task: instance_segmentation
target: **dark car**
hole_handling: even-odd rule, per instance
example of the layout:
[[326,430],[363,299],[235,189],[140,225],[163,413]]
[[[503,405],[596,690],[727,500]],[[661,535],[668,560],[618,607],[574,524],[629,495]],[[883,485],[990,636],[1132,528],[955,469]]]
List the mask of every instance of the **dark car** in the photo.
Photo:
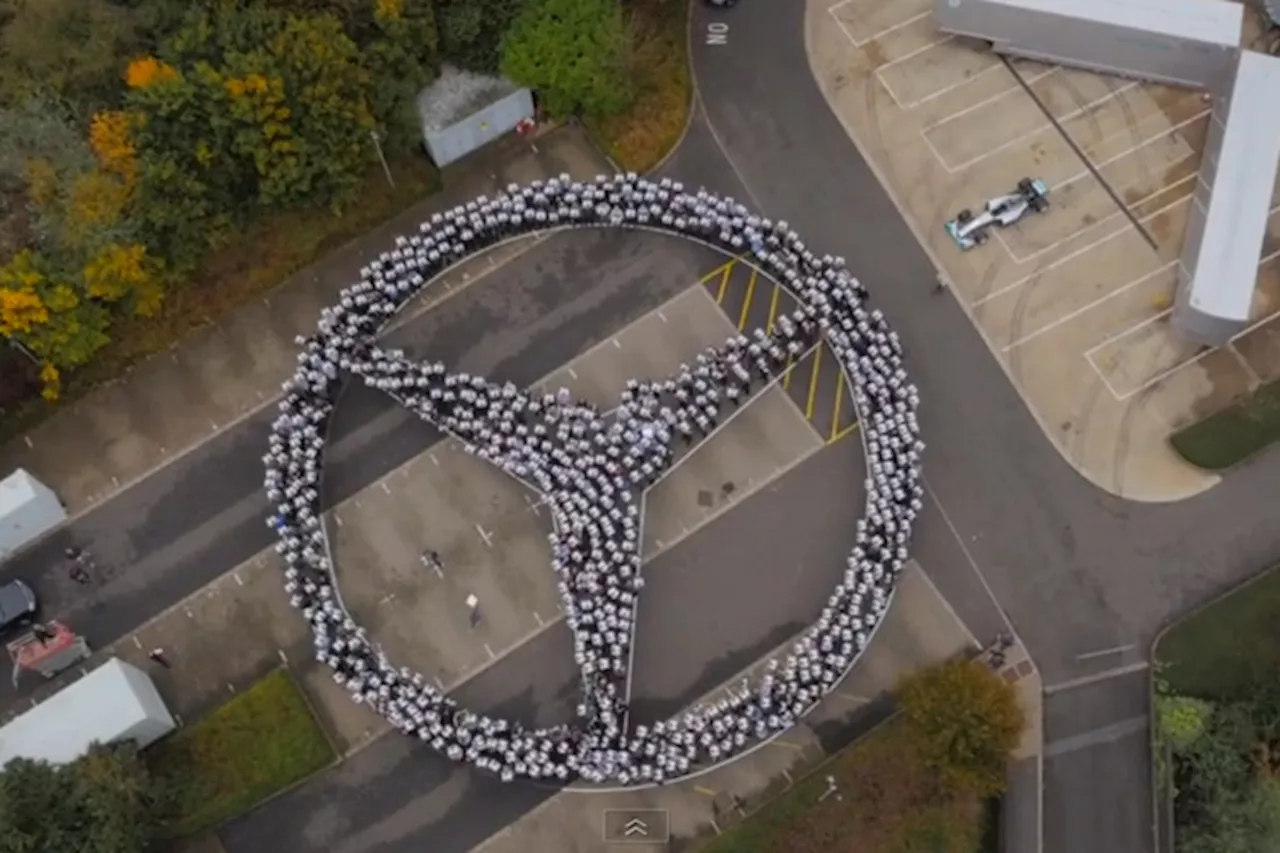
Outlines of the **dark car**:
[[33,590],[25,583],[19,580],[13,580],[0,586],[0,633],[31,626],[37,621],[39,603]]

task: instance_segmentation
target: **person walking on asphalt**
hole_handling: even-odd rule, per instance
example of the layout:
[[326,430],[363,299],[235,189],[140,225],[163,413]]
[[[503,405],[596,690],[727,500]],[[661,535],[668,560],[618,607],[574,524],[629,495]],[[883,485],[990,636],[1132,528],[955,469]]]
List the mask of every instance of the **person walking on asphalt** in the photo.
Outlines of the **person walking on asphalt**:
[[171,664],[167,657],[163,648],[158,647],[151,650],[148,654],[149,659],[156,663],[167,670],[171,668]]

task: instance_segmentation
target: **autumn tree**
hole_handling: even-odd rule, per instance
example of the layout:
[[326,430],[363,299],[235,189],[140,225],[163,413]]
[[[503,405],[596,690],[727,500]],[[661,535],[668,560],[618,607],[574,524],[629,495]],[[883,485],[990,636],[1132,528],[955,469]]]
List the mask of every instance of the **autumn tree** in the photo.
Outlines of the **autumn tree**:
[[0,103],[14,106],[33,94],[51,96],[84,118],[99,104],[108,102],[118,95],[121,87],[118,71],[122,61],[140,48],[146,33],[147,10],[114,2],[74,0],[0,0]]
[[600,116],[611,115],[624,109],[632,99],[632,88],[626,65],[627,39],[622,9],[617,0],[529,0],[514,20],[502,43],[502,72],[512,80],[537,90],[541,105],[547,113],[560,117],[579,112]]
[[435,79],[438,38],[434,10],[428,0],[372,0],[371,27],[363,31],[362,53],[371,81],[369,106],[388,149],[402,152],[414,149],[421,141],[421,121],[417,106],[417,95]]
[[59,269],[53,259],[25,249],[0,267],[0,335],[16,340],[41,359],[59,370],[83,366],[109,339],[110,316],[105,304],[83,294],[73,274]]
[[82,853],[146,853],[156,836],[155,807],[160,788],[133,747],[96,747],[72,764],[56,765],[19,758],[9,762],[0,773],[0,853],[32,853],[36,851],[78,851]]
[[983,798],[1002,793],[1006,783],[1006,763],[1016,747],[1025,724],[1025,719],[1014,688],[981,662],[973,660],[955,660],[913,675],[900,684],[898,695],[899,707],[913,734],[923,760],[938,773],[944,785],[955,791],[971,792]]

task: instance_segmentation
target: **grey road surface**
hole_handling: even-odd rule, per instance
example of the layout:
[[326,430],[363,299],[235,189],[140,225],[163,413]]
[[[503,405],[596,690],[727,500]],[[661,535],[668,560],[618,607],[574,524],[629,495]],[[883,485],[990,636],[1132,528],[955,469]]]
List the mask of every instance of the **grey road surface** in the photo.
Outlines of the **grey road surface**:
[[[1280,551],[1280,527],[1273,522],[1275,483],[1280,481],[1280,454],[1272,453],[1234,472],[1223,485],[1197,498],[1169,506],[1127,504],[1099,491],[1078,476],[1048,442],[956,302],[931,292],[935,269],[830,110],[812,78],[803,42],[804,3],[747,2],[727,12],[697,8],[693,33],[695,75],[707,118],[724,155],[758,207],[792,223],[812,246],[845,256],[904,339],[924,402],[923,427],[930,446],[925,464],[929,487],[1038,662],[1048,685],[1106,670],[1118,663],[1114,657],[1078,658],[1096,650],[1133,645],[1141,656],[1162,623],[1270,563]],[[1124,749],[1106,741],[1047,759],[1045,849],[1053,853],[1087,850],[1137,850],[1151,847],[1150,794],[1143,781],[1144,738],[1129,738]],[[1046,738],[1051,742],[1064,734],[1055,707],[1071,699],[1067,690],[1048,696]],[[713,20],[731,24],[727,44],[708,47],[701,36]],[[1130,709],[1115,708],[1100,714],[1095,724],[1110,734]],[[1107,694],[1106,681],[1089,695]]]

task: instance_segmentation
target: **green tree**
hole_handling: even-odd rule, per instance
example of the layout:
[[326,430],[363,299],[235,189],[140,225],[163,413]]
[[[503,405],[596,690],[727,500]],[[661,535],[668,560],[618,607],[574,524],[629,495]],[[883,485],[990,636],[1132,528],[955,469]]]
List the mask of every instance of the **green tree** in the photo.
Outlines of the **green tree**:
[[104,303],[86,296],[80,289],[77,271],[63,271],[53,259],[24,249],[0,268],[0,300],[3,304],[4,316],[0,316],[0,333],[23,344],[33,353],[59,370],[82,366],[109,341],[110,314]]
[[436,76],[438,36],[434,11],[428,0],[377,0],[373,3],[372,26],[364,35],[362,43],[363,56],[371,77],[370,108],[388,149],[402,153],[416,148],[421,141],[421,122],[417,106],[417,96]]
[[918,743],[922,760],[939,774],[944,785],[954,791],[968,791],[985,798],[1002,793],[1006,783],[1006,764],[1026,723],[1014,688],[978,660],[955,660],[911,676],[899,688],[899,706]]
[[45,853],[50,850],[81,853],[145,853],[154,839],[157,789],[147,769],[132,747],[94,747],[86,756],[66,766],[18,759],[10,762],[0,773],[0,853]]
[[503,36],[528,0],[436,0],[436,17],[440,33],[440,54],[442,59],[460,68],[477,72],[496,73],[501,69]]
[[502,42],[502,71],[510,79],[537,90],[542,108],[551,115],[558,117],[580,112],[598,116],[613,115],[630,104],[633,93],[626,62],[627,38],[622,9],[617,0],[531,0],[514,19]]
[[119,70],[125,60],[140,49],[143,42],[146,17],[143,11],[103,0],[0,0],[0,99],[0,103],[16,105],[35,92],[49,93],[85,117],[97,106],[116,98],[122,89]]

